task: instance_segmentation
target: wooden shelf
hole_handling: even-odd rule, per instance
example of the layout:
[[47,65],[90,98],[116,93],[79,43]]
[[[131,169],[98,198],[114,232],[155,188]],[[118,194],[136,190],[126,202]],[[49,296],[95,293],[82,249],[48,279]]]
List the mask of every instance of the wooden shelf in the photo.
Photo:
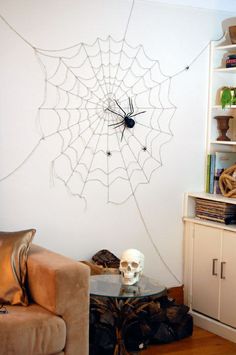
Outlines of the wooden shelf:
[[236,145],[236,141],[219,141],[215,140],[210,142],[212,144],[225,145],[232,146]]
[[223,202],[231,204],[236,204],[236,198],[229,198],[222,196],[224,195],[218,194],[213,194],[202,192],[188,192],[188,194],[187,194],[189,197],[200,198],[216,201]]
[[218,109],[222,110],[226,111],[224,110],[236,109],[236,105],[232,105],[228,107],[228,106],[223,109],[221,105],[212,105],[213,110],[214,109]]
[[202,192],[188,192],[185,196],[185,207],[183,221],[186,222],[192,222],[195,224],[199,224],[212,227],[231,231],[236,232],[236,224],[229,224],[227,225],[223,223],[216,221],[212,221],[207,219],[196,217],[196,198],[199,198],[211,201],[216,201],[221,203],[225,203],[229,204],[236,205],[236,198],[227,198],[220,194],[213,194]]
[[218,50],[228,50],[235,49],[236,51],[236,44],[229,44],[231,45],[216,46],[215,49]]
[[233,68],[214,68],[213,70],[216,72],[228,72],[233,73],[231,72],[236,72],[236,67],[231,67]]
[[198,224],[206,226],[213,227],[218,229],[222,229],[235,232],[236,230],[236,226],[235,224],[227,225],[223,223],[206,220],[202,218],[194,217],[183,217],[183,221],[186,222],[193,222],[194,224]]

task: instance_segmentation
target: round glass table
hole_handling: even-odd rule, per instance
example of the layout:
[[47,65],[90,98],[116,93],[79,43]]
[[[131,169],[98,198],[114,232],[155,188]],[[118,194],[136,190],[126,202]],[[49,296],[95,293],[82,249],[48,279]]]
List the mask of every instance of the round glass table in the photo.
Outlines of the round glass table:
[[[136,322],[138,328],[140,323],[148,312],[144,312],[150,306],[150,302],[157,304],[158,298],[165,296],[167,292],[166,287],[162,286],[156,281],[145,276],[141,277],[138,283],[131,286],[122,285],[120,274],[91,275],[90,284],[90,354],[93,355],[103,354],[126,355],[130,354],[130,347],[128,334],[130,325]],[[137,349],[132,349],[132,354],[138,353],[144,346],[141,340]]]
[[157,281],[144,276],[140,278],[139,282],[131,286],[123,285],[121,281],[121,276],[118,274],[106,274],[104,275],[94,275],[90,277],[90,295],[93,296],[111,297],[120,298],[130,298],[134,297],[136,298],[140,297],[157,296],[162,296],[166,294],[166,288],[158,283]]

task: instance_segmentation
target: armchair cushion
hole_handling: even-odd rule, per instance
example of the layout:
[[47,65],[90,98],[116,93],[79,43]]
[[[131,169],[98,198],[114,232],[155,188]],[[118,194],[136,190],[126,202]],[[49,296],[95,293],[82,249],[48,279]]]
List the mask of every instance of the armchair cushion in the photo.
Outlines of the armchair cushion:
[[29,247],[35,233],[35,229],[26,230],[15,232],[0,232],[0,304],[5,303],[14,305],[19,304],[26,306],[28,304],[28,300],[25,287],[25,283],[27,270],[27,266],[26,264],[28,253]]
[[1,342],[0,351],[0,355],[12,354],[23,355],[36,355],[53,354],[58,353],[64,349],[66,341],[66,326],[64,320],[36,304],[32,304],[27,307],[17,306],[6,306],[9,313],[0,315],[0,336]]
[[34,302],[40,305],[49,311],[61,316],[65,322],[67,330],[66,339],[66,343],[64,351],[66,355],[88,355],[89,351],[88,349],[89,295],[89,280],[90,270],[86,265],[36,245],[32,245],[30,251],[28,259],[28,284],[31,297]]

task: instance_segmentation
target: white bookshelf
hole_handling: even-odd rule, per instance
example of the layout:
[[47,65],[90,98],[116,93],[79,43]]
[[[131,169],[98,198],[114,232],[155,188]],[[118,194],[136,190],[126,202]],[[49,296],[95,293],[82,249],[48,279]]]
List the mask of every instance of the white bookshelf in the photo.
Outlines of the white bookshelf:
[[[236,198],[228,198],[218,194],[212,194],[204,192],[189,192],[185,194],[183,219],[184,223],[184,289],[185,303],[189,306],[193,316],[195,324],[232,341],[236,342],[236,301],[235,297],[236,291],[235,279],[236,261],[236,224],[226,224],[205,219],[196,216],[196,199],[199,198],[207,200],[236,205]],[[225,60],[228,54],[236,54],[236,44],[223,45],[216,43],[212,43],[210,48],[208,110],[206,145],[206,157],[205,170],[206,172],[207,155],[217,152],[236,152],[236,105],[222,109],[220,102],[220,93],[223,87],[227,86],[232,87],[236,87],[236,68],[225,68]],[[217,127],[217,120],[213,118],[220,115],[229,115],[235,117],[230,122],[230,127],[226,135],[232,140],[228,141],[217,141],[219,134]]]
[[[208,110],[207,133],[207,154],[213,153],[218,150],[220,145],[220,151],[229,151],[230,146],[232,147],[232,151],[236,151],[236,110],[236,104],[222,109],[220,102],[221,89],[226,86],[232,87],[236,87],[236,67],[230,68],[226,68],[226,57],[230,54],[236,54],[236,45],[228,44],[230,45],[219,45],[212,41],[210,49],[209,74]],[[217,121],[213,118],[220,115],[227,115],[234,116],[234,119],[231,119],[229,123],[229,129],[227,134],[231,140],[230,142],[221,142],[216,140],[219,134],[217,127]]]

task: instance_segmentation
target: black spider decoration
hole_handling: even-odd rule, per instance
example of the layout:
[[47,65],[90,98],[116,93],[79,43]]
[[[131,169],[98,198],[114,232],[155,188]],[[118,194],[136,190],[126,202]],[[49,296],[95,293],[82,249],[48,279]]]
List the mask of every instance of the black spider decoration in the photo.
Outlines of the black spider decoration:
[[111,126],[116,126],[113,128],[117,128],[123,125],[124,126],[121,137],[121,141],[122,141],[125,129],[128,128],[133,128],[135,124],[135,122],[133,118],[131,117],[134,117],[138,115],[147,112],[145,111],[144,111],[134,114],[134,109],[133,105],[132,100],[133,99],[129,98],[129,106],[130,112],[126,113],[116,100],[114,100],[116,104],[123,113],[123,116],[122,114],[112,110],[109,108],[105,109],[123,118],[123,120],[119,122],[112,124],[108,125]]

